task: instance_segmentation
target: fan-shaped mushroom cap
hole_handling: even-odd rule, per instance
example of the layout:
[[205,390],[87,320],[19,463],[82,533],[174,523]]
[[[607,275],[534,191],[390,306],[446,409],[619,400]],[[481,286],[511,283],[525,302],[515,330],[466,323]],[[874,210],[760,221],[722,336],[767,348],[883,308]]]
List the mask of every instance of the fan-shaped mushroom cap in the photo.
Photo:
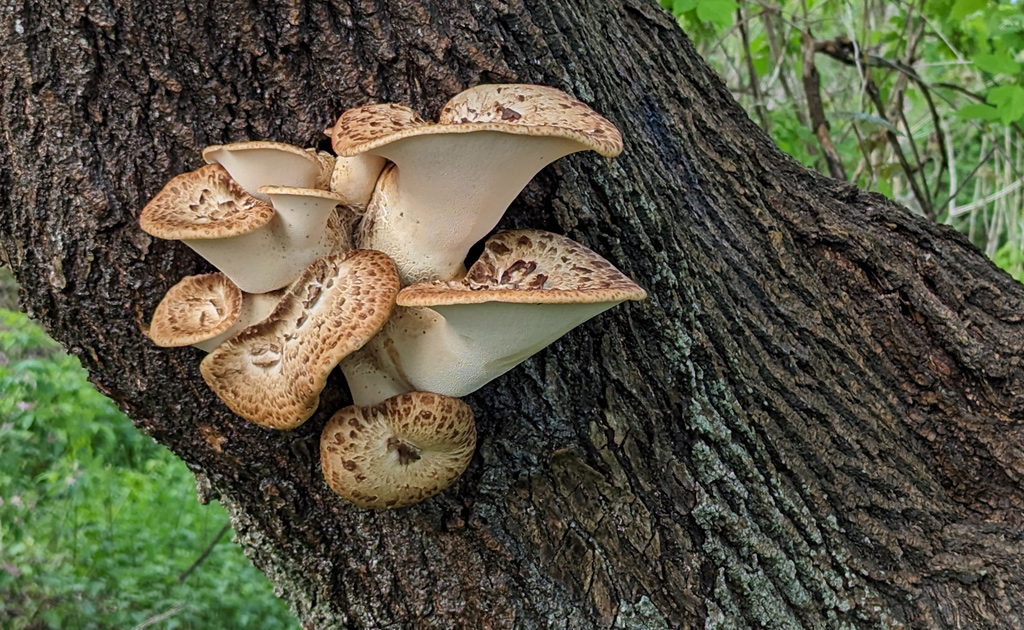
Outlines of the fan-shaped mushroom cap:
[[222,239],[252,233],[270,222],[274,214],[273,206],[248,194],[230,177],[225,169],[218,165],[208,165],[172,178],[144,208],[140,216],[140,227],[146,232],[158,238],[173,240],[189,240]]
[[330,488],[337,494],[363,508],[396,508],[416,503],[433,496],[453,484],[468,466],[475,448],[476,432],[471,409],[462,401],[432,393],[413,392],[400,395],[368,407],[348,406],[335,414],[325,427],[321,440],[321,459],[324,476]]
[[215,338],[228,330],[238,319],[243,307],[243,293],[223,273],[214,273],[186,277],[171,288],[155,309],[148,333],[154,344],[163,347],[178,347],[191,345]]
[[202,362],[200,368],[205,381],[234,413],[254,423],[271,428],[288,429],[298,426],[314,412],[329,373],[340,360],[359,348],[379,330],[391,312],[399,285],[393,262],[383,253],[366,250],[353,250],[328,256],[315,261],[287,292],[272,314],[261,322],[244,330],[215,349]]
[[209,146],[202,151],[203,158],[209,164],[216,163],[222,165],[236,182],[251,195],[266,200],[259,191],[260,186],[280,186],[300,188],[312,188],[325,187],[334,165],[320,157],[316,152],[283,143],[267,141],[253,141]]
[[331,132],[333,149],[340,156],[353,156],[384,147],[396,141],[415,136],[486,131],[521,135],[559,137],[584,145],[576,150],[592,149],[607,157],[616,157],[623,149],[621,134],[614,125],[580,101],[555,88],[525,84],[484,84],[465,90],[449,100],[441,110],[436,124],[426,122],[411,108],[397,104],[373,104],[348,110],[342,114]]
[[283,295],[283,291],[258,294],[244,293],[221,272],[187,277],[170,289],[156,309],[148,333],[156,345],[163,347],[179,347],[189,345],[209,352],[241,330],[266,318],[273,310]]
[[381,250],[394,257],[404,283],[436,278],[453,279],[463,270],[462,263],[470,247],[493,229],[510,203],[535,174],[550,162],[576,151],[591,149],[611,157],[622,151],[621,137],[613,125],[582,103],[553,88],[525,85],[484,85],[456,95],[442,110],[439,124],[427,124],[410,109],[399,105],[371,105],[344,112],[334,127],[332,141],[336,152],[344,157],[369,153],[381,156],[396,164],[383,172],[358,235],[358,246]]
[[282,288],[296,279],[314,260],[335,250],[351,248],[351,223],[336,215],[335,209],[343,197],[327,190],[269,186],[261,187],[262,195],[273,203],[266,203],[246,193],[220,165],[212,164],[174,178],[147,204],[140,217],[140,225],[144,231],[160,238],[181,240],[225,274],[244,292],[263,293]]
[[356,404],[371,404],[383,393],[393,393],[397,389],[431,391],[454,397],[467,395],[534,354],[576,326],[624,300],[640,300],[647,296],[645,291],[595,253],[566,237],[534,230],[501,231],[486,242],[484,252],[462,280],[425,282],[407,287],[399,293],[395,312],[377,337],[342,366]]

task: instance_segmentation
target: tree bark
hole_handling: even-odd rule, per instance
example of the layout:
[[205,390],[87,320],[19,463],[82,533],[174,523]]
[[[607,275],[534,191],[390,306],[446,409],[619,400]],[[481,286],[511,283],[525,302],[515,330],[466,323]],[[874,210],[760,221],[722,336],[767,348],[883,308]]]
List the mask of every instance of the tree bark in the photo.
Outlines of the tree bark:
[[[97,387],[195,472],[201,497],[225,504],[247,554],[275,583],[306,628],[1024,628],[1024,486],[1023,287],[996,268],[963,238],[879,197],[807,171],[777,150],[740,109],[670,18],[649,0],[350,0],[256,3],[102,0],[8,0],[0,28],[0,252],[23,288],[22,306],[83,362]],[[198,373],[199,350],[158,350],[140,332],[162,295],[177,279],[209,268],[183,244],[151,239],[136,226],[139,210],[170,176],[198,166],[203,145],[266,138],[309,147],[345,108],[376,101],[405,102],[430,118],[452,94],[481,82],[527,82],[557,86],[586,101],[623,129],[627,151],[614,162],[587,153],[560,160],[530,183],[501,224],[561,232],[601,253],[649,290],[650,299],[608,311],[468,399],[478,421],[479,451],[458,486],[420,505],[391,512],[359,511],[329,493],[319,472],[318,437],[328,415],[348,402],[344,379],[334,374],[315,417],[294,432],[269,432],[234,417],[205,387]]]

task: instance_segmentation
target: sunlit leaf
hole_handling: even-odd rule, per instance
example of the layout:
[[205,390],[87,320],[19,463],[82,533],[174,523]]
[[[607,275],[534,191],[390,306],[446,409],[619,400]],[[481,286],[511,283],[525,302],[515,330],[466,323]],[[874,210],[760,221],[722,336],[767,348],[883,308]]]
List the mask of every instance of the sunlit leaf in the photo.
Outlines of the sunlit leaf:
[[968,119],[985,120],[989,121],[999,119],[999,113],[997,109],[989,105],[980,103],[976,103],[958,109],[954,114],[961,119]]
[[696,7],[697,16],[701,21],[710,22],[723,27],[732,24],[733,20],[733,16],[738,7],[737,3],[733,0],[698,0]]
[[1021,66],[1007,55],[1003,55],[981,54],[976,56],[974,60],[977,66],[981,69],[992,74],[1005,74],[1015,76],[1021,72]]
[[673,14],[677,16],[692,10],[697,6],[697,0],[673,0],[671,5],[672,7]]
[[951,11],[950,17],[955,20],[960,20],[969,15],[985,8],[987,4],[987,0],[957,0]]
[[998,109],[1000,119],[1003,124],[1009,124],[1024,117],[1024,88],[1017,85],[1004,85],[992,89],[988,91],[987,101]]

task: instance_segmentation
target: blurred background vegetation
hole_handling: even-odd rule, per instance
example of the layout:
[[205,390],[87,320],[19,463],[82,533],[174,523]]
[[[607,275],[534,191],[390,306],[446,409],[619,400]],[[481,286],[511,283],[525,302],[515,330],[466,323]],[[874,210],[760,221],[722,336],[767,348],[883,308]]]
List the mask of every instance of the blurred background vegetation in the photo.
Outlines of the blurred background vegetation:
[[0,269],[0,628],[7,630],[179,629],[206,630],[213,628],[282,630],[299,627],[264,576],[249,563],[232,539],[227,515],[219,504],[199,505],[193,478],[183,463],[142,433],[107,399],[93,389],[77,359],[66,354],[23,314],[13,311],[16,288],[7,269]]
[[[933,220],[955,226],[1015,278],[1024,280],[1024,74],[1024,5],[1008,0],[757,0],[662,0],[754,119],[785,151],[809,167],[881,193]],[[135,629],[280,628],[298,627],[263,577],[231,542],[227,516],[219,505],[198,505],[192,476],[183,464],[134,428],[114,406],[91,388],[81,367],[15,309],[15,284],[0,268],[0,628],[15,630],[127,628]]]
[[659,0],[674,15],[755,122],[770,134],[780,148],[811,168],[883,194],[936,221],[953,225],[1017,280],[1024,279],[1024,144],[1024,73],[1024,0]]

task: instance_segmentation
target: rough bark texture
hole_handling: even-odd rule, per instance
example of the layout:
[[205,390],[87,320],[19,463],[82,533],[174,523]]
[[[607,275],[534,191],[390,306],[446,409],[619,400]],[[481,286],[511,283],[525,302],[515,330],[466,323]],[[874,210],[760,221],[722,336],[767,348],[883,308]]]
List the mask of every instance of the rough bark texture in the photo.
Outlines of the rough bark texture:
[[[195,471],[202,495],[227,505],[248,555],[274,582],[307,628],[889,628],[1024,628],[1024,486],[1024,371],[1021,367],[1024,290],[951,230],[929,224],[881,198],[806,171],[779,153],[746,117],[668,16],[650,0],[350,0],[266,3],[9,0],[0,19],[0,251],[24,288],[23,307],[84,362],[97,386]],[[329,413],[347,402],[344,381],[334,376],[317,415],[299,430],[276,434],[234,418],[199,380],[199,351],[155,349],[139,331],[167,287],[207,265],[181,244],[151,240],[135,224],[139,210],[170,176],[198,165],[201,146],[261,137],[309,146],[343,109],[372,101],[399,101],[431,117],[448,97],[477,82],[545,83],[573,92],[622,128],[628,148],[617,161],[582,154],[560,161],[530,184],[502,224],[562,232],[602,253],[648,289],[651,299],[609,311],[470,398],[481,435],[477,454],[458,487],[424,504],[394,512],[359,512],[330,494],[320,476],[316,441]]]

